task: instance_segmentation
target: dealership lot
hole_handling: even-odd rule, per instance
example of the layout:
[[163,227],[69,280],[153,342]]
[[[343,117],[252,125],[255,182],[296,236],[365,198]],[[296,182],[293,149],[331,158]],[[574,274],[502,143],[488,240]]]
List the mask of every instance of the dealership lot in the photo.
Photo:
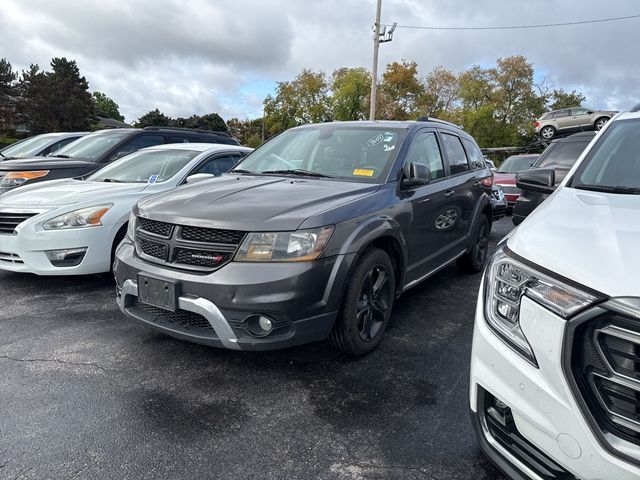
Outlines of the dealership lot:
[[[481,276],[461,275],[453,265],[405,294],[396,305],[389,329],[380,349],[361,359],[346,358],[323,343],[268,353],[244,353],[207,348],[163,336],[125,318],[115,306],[113,282],[107,277],[49,278],[0,273],[3,301],[0,307],[0,477],[5,478],[328,478],[487,478],[502,478],[479,453],[468,418],[468,373],[475,301]],[[493,226],[492,246],[512,228],[509,216]]]

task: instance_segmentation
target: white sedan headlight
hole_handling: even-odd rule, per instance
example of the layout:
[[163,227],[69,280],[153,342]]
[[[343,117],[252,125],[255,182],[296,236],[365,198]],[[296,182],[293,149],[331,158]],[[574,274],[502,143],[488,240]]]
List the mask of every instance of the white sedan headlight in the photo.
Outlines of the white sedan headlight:
[[102,226],[101,219],[114,204],[105,204],[76,210],[59,216],[52,219],[43,224],[44,230],[56,230],[93,227]]
[[328,242],[333,231],[333,226],[309,230],[303,230],[292,232],[270,232],[248,233],[236,255],[235,261],[248,262],[294,262],[315,260],[321,254]]
[[560,281],[530,267],[508,255],[503,246],[493,256],[485,272],[485,318],[490,328],[504,341],[518,353],[537,367],[535,355],[520,326],[520,305],[522,296],[525,295],[563,318],[568,318],[597,301],[597,297]]

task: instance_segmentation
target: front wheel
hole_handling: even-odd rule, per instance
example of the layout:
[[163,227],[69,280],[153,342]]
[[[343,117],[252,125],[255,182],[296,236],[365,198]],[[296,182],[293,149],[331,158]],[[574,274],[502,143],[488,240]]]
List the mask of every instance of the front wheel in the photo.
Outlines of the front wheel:
[[489,221],[485,215],[482,215],[479,220],[476,228],[474,244],[469,252],[457,260],[457,265],[460,270],[466,273],[476,273],[483,270],[487,259],[489,243],[490,227]]
[[358,261],[348,281],[342,307],[329,339],[333,347],[345,353],[357,356],[365,355],[373,350],[379,345],[389,320],[395,296],[395,276],[392,262],[389,256],[385,251],[375,248],[370,248],[364,252]]
[[555,128],[551,126],[544,126],[540,131],[540,135],[543,139],[548,140],[552,139],[555,136],[556,132]]
[[600,131],[609,120],[609,118],[607,117],[601,117],[594,123],[594,127],[596,131]]

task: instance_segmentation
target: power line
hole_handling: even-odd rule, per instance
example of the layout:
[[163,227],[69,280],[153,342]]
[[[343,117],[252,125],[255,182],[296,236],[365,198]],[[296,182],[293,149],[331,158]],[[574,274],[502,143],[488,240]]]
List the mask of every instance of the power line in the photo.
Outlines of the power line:
[[[640,18],[640,14],[633,15],[607,18],[578,21],[558,23],[521,25],[499,26],[475,27],[461,27],[449,26],[443,27],[425,26],[405,25],[397,24],[396,27],[397,28],[431,30],[452,30],[456,31],[471,30],[505,30],[528,29],[535,29],[590,24],[601,23]],[[391,24],[382,24],[385,26],[391,26]]]

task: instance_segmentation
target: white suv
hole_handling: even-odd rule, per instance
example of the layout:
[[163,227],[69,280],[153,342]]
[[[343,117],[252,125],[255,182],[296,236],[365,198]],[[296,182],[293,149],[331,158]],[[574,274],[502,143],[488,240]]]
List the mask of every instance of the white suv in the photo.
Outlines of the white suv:
[[[485,270],[476,312],[471,368],[470,405],[478,439],[485,454],[512,478],[551,479],[640,479],[640,113],[627,113],[616,116],[589,145],[560,187],[503,242]],[[521,175],[517,181],[548,192],[554,183],[553,170],[538,169]]]

